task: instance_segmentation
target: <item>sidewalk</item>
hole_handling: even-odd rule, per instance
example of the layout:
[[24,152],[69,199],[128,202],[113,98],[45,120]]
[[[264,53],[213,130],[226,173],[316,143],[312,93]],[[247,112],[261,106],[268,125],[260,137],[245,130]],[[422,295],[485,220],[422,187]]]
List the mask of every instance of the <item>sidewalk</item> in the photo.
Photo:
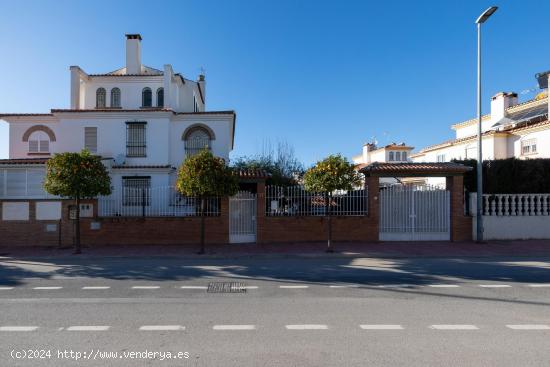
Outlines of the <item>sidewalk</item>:
[[550,240],[528,240],[524,241],[493,241],[483,244],[468,242],[453,243],[449,242],[398,242],[364,243],[334,243],[334,253],[325,253],[326,243],[246,244],[206,245],[206,254],[202,255],[196,254],[200,246],[180,245],[148,245],[102,246],[84,247],[82,255],[74,255],[71,248],[61,249],[46,247],[0,246],[0,257],[35,258],[60,257],[88,258],[93,257],[164,257],[209,258],[260,257],[376,257],[380,258],[417,257],[486,257],[507,256],[511,257],[538,256],[550,256]]

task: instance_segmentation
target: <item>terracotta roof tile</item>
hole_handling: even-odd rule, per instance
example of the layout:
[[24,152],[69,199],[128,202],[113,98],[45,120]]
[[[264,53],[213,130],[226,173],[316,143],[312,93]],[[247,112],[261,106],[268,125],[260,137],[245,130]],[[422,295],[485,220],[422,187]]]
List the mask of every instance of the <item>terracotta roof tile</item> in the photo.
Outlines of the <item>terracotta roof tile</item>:
[[372,163],[361,168],[360,167],[360,172],[367,174],[372,173],[383,173],[409,174],[454,173],[464,173],[471,170],[472,168],[464,165],[452,162],[442,162],[434,163],[436,162],[426,163],[404,162],[402,163]]
[[45,164],[49,158],[22,158],[18,159],[0,159],[0,165],[36,165]]
[[268,178],[272,175],[271,174],[264,170],[244,169],[246,170],[240,170],[236,171],[236,174],[240,177],[238,178],[259,179],[264,179]]

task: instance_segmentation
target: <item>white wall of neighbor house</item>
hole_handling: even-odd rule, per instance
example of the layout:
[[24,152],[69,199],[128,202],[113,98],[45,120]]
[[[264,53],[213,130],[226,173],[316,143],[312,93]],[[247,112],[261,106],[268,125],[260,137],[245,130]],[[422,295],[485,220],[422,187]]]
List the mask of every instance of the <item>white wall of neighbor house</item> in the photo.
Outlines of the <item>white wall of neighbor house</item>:
[[142,92],[144,88],[149,87],[152,92],[152,107],[158,106],[157,95],[157,90],[164,87],[163,76],[133,76],[129,77],[123,76],[104,76],[102,77],[90,77],[90,80],[84,84],[84,109],[96,109],[96,93],[98,88],[104,88],[106,91],[106,107],[111,107],[111,92],[113,88],[119,88],[121,92],[121,108],[126,109],[140,109],[142,106]]

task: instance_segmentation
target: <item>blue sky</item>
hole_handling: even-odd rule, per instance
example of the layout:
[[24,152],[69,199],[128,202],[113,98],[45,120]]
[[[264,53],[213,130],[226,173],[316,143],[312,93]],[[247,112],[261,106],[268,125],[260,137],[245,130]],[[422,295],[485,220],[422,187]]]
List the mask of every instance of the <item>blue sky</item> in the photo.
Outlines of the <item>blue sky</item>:
[[[164,1],[159,3],[135,1],[0,1],[0,112],[48,112],[50,108],[69,107],[69,65],[78,65],[90,73],[108,72],[124,65],[124,33],[141,33],[143,37],[142,51],[144,64],[155,67],[168,63],[188,78],[194,78],[205,67],[208,85],[207,106],[208,110],[233,109],[237,111],[237,131],[233,157],[258,153],[265,141],[286,141],[293,145],[299,158],[309,164],[331,153],[341,153],[349,157],[360,152],[362,144],[375,137],[381,144],[404,141],[418,148],[453,137],[449,125],[475,116],[476,17],[491,4],[501,8],[486,24],[484,30],[484,112],[488,112],[490,96],[502,90],[519,92],[536,87],[535,73],[550,69],[550,28],[546,26],[550,5],[547,1],[304,1],[290,0],[262,1]],[[0,121],[0,159],[8,156],[8,125]],[[533,98],[532,92],[520,95],[520,101]]]

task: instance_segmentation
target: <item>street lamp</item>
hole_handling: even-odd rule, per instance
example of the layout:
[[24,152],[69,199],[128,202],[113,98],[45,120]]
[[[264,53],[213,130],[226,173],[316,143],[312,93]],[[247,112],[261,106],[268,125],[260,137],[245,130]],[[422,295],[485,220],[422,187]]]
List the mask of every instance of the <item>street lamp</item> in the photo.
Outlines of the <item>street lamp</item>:
[[477,19],[475,23],[477,24],[478,47],[477,58],[477,108],[478,130],[478,146],[477,169],[477,205],[476,220],[477,226],[476,231],[477,237],[477,242],[483,241],[483,228],[482,209],[483,199],[482,176],[482,127],[481,102],[482,104],[481,95],[481,26],[499,7],[493,6],[483,12]]

